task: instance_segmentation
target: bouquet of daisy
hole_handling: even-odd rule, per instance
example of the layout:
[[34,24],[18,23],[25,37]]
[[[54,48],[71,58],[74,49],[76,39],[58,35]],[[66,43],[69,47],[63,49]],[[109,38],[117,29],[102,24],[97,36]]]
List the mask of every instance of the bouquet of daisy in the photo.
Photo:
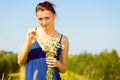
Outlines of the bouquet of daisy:
[[[43,51],[46,53],[46,57],[55,57],[57,54],[57,50],[58,48],[62,48],[63,50],[64,47],[65,46],[59,43],[59,39],[58,38],[50,37],[52,36],[47,36],[44,32],[40,31],[41,34],[42,32],[41,38],[43,35],[44,39],[44,41],[42,37],[42,41],[41,44],[43,44],[43,46],[41,46]],[[48,64],[47,76],[46,74],[46,80],[53,80],[53,73],[52,66],[51,68]]]
[[[57,38],[49,37],[45,40],[46,45],[45,43],[45,47],[44,45],[43,49],[46,53],[46,57],[55,57],[57,53],[57,49],[61,47],[61,43],[60,45]],[[48,67],[50,66],[48,64],[47,77],[46,75],[46,80],[53,80],[52,77],[53,79],[52,73],[53,75],[52,67]]]

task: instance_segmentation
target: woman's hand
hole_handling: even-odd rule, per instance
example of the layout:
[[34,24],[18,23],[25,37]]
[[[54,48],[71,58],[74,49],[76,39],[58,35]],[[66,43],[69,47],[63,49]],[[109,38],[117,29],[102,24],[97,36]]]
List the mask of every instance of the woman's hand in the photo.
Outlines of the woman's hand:
[[26,35],[25,42],[30,45],[31,45],[35,42],[37,37],[36,28],[33,28],[29,30],[28,31]]
[[47,63],[49,67],[58,67],[60,62],[61,61],[59,61],[55,58],[51,57],[47,57],[46,59],[46,63]]

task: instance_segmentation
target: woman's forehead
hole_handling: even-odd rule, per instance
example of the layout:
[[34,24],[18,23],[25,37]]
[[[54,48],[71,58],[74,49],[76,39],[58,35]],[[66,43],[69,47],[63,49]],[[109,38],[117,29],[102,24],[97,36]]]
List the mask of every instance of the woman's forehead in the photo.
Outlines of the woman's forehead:
[[48,16],[52,16],[53,14],[51,11],[47,10],[41,11],[43,10],[39,10],[37,13],[37,16],[41,17]]

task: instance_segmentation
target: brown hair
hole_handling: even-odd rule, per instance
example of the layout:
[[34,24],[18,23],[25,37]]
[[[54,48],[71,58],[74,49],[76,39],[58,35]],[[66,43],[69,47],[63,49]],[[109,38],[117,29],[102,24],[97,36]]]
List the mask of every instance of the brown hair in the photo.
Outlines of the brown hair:
[[55,5],[48,1],[43,1],[45,2],[40,3],[36,6],[36,10],[35,8],[36,14],[40,9],[41,11],[48,10],[50,11],[54,14],[56,14],[56,12],[54,8]]

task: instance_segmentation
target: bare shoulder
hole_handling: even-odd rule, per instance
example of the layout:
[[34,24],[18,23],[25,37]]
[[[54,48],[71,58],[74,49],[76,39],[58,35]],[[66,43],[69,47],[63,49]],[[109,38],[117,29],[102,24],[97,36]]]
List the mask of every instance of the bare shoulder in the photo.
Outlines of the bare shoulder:
[[69,43],[69,40],[67,36],[65,35],[63,35],[62,40],[61,39],[62,44]]
[[65,35],[63,35],[63,41],[68,41],[68,37]]

